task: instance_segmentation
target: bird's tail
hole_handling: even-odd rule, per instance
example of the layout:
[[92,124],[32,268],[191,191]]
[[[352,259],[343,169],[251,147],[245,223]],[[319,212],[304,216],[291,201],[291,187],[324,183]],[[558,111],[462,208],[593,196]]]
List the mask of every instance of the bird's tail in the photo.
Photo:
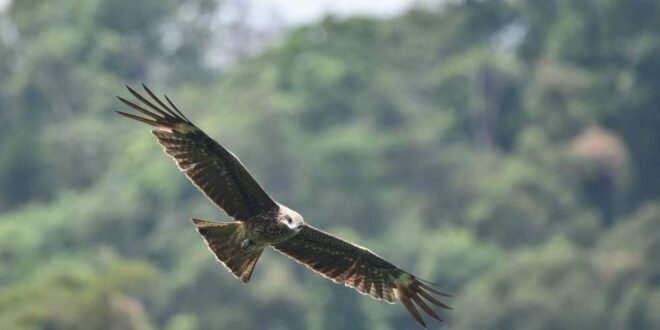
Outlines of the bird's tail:
[[191,219],[197,227],[198,232],[202,235],[209,248],[215,255],[219,261],[229,269],[232,274],[238,278],[244,283],[248,282],[255,267],[256,263],[264,248],[263,246],[250,246],[245,241],[247,237],[245,225],[243,222],[231,222],[227,223],[215,222],[197,219]]

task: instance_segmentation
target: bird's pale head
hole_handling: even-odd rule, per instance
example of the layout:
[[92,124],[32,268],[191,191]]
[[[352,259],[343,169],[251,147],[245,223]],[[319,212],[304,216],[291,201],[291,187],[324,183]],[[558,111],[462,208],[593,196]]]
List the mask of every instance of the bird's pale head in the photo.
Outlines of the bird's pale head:
[[287,206],[280,205],[280,209],[279,220],[282,224],[292,230],[299,231],[303,227],[305,223],[303,217],[298,213],[286,207]]

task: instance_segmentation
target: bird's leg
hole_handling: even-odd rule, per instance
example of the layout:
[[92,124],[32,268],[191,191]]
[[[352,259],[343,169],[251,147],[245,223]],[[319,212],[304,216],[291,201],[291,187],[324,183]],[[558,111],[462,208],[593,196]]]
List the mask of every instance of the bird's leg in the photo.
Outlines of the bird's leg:
[[240,243],[240,247],[244,250],[246,251],[250,251],[254,249],[255,245],[250,239],[245,239]]

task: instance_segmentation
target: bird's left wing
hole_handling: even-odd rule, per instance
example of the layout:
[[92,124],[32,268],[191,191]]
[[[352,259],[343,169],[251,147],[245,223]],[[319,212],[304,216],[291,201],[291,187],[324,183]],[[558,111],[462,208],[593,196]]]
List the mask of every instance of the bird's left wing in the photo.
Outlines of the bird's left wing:
[[367,249],[343,240],[310,226],[305,225],[297,235],[282,243],[273,245],[275,249],[336,283],[342,283],[376,299],[394,303],[396,299],[400,300],[414,319],[421,325],[425,327],[424,321],[415,307],[415,304],[430,316],[440,321],[442,320],[430,307],[427,302],[442,308],[451,309],[440,301],[434,295],[450,296],[435,289],[429,284],[411,274],[400,269]]
[[254,179],[236,156],[208,136],[185,117],[169,99],[165,96],[169,106],[164,103],[143,84],[146,93],[153,99],[150,101],[132,89],[127,86],[128,91],[144,105],[141,106],[118,96],[123,103],[146,116],[146,118],[118,111],[119,114],[155,127],[152,132],[168,154],[176,161],[179,167],[194,184],[213,202],[221,208],[230,216],[237,220],[247,220],[257,214],[279,208],[276,204]]

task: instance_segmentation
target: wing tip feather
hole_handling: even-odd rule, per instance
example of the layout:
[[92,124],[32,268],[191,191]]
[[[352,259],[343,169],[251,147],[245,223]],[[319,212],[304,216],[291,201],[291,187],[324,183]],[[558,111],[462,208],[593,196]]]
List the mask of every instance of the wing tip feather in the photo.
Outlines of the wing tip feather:
[[410,309],[416,305],[420,308],[430,317],[440,322],[444,321],[431,307],[428,303],[443,309],[452,310],[452,308],[437,299],[434,295],[450,297],[450,295],[433,288],[423,282],[430,283],[420,279],[404,271],[395,281],[397,297],[415,320],[419,322],[417,315],[421,314],[415,309]]
[[[174,105],[167,97],[167,99],[171,106],[175,108],[175,111],[171,109],[166,105],[143,83],[140,83],[146,92],[157,104],[157,105],[148,100],[129,85],[125,85],[125,87],[131,95],[141,102],[141,106],[127,99],[120,96],[116,96],[122,103],[135,110],[153,119],[159,125],[149,124],[164,129],[176,129],[181,124],[186,124],[186,130],[195,130],[196,128]],[[150,107],[150,110],[145,109]]]
[[411,300],[411,293],[405,288],[403,286],[397,285],[397,296],[409,313],[418,324],[424,328],[427,328],[425,323],[421,315],[417,310]]

